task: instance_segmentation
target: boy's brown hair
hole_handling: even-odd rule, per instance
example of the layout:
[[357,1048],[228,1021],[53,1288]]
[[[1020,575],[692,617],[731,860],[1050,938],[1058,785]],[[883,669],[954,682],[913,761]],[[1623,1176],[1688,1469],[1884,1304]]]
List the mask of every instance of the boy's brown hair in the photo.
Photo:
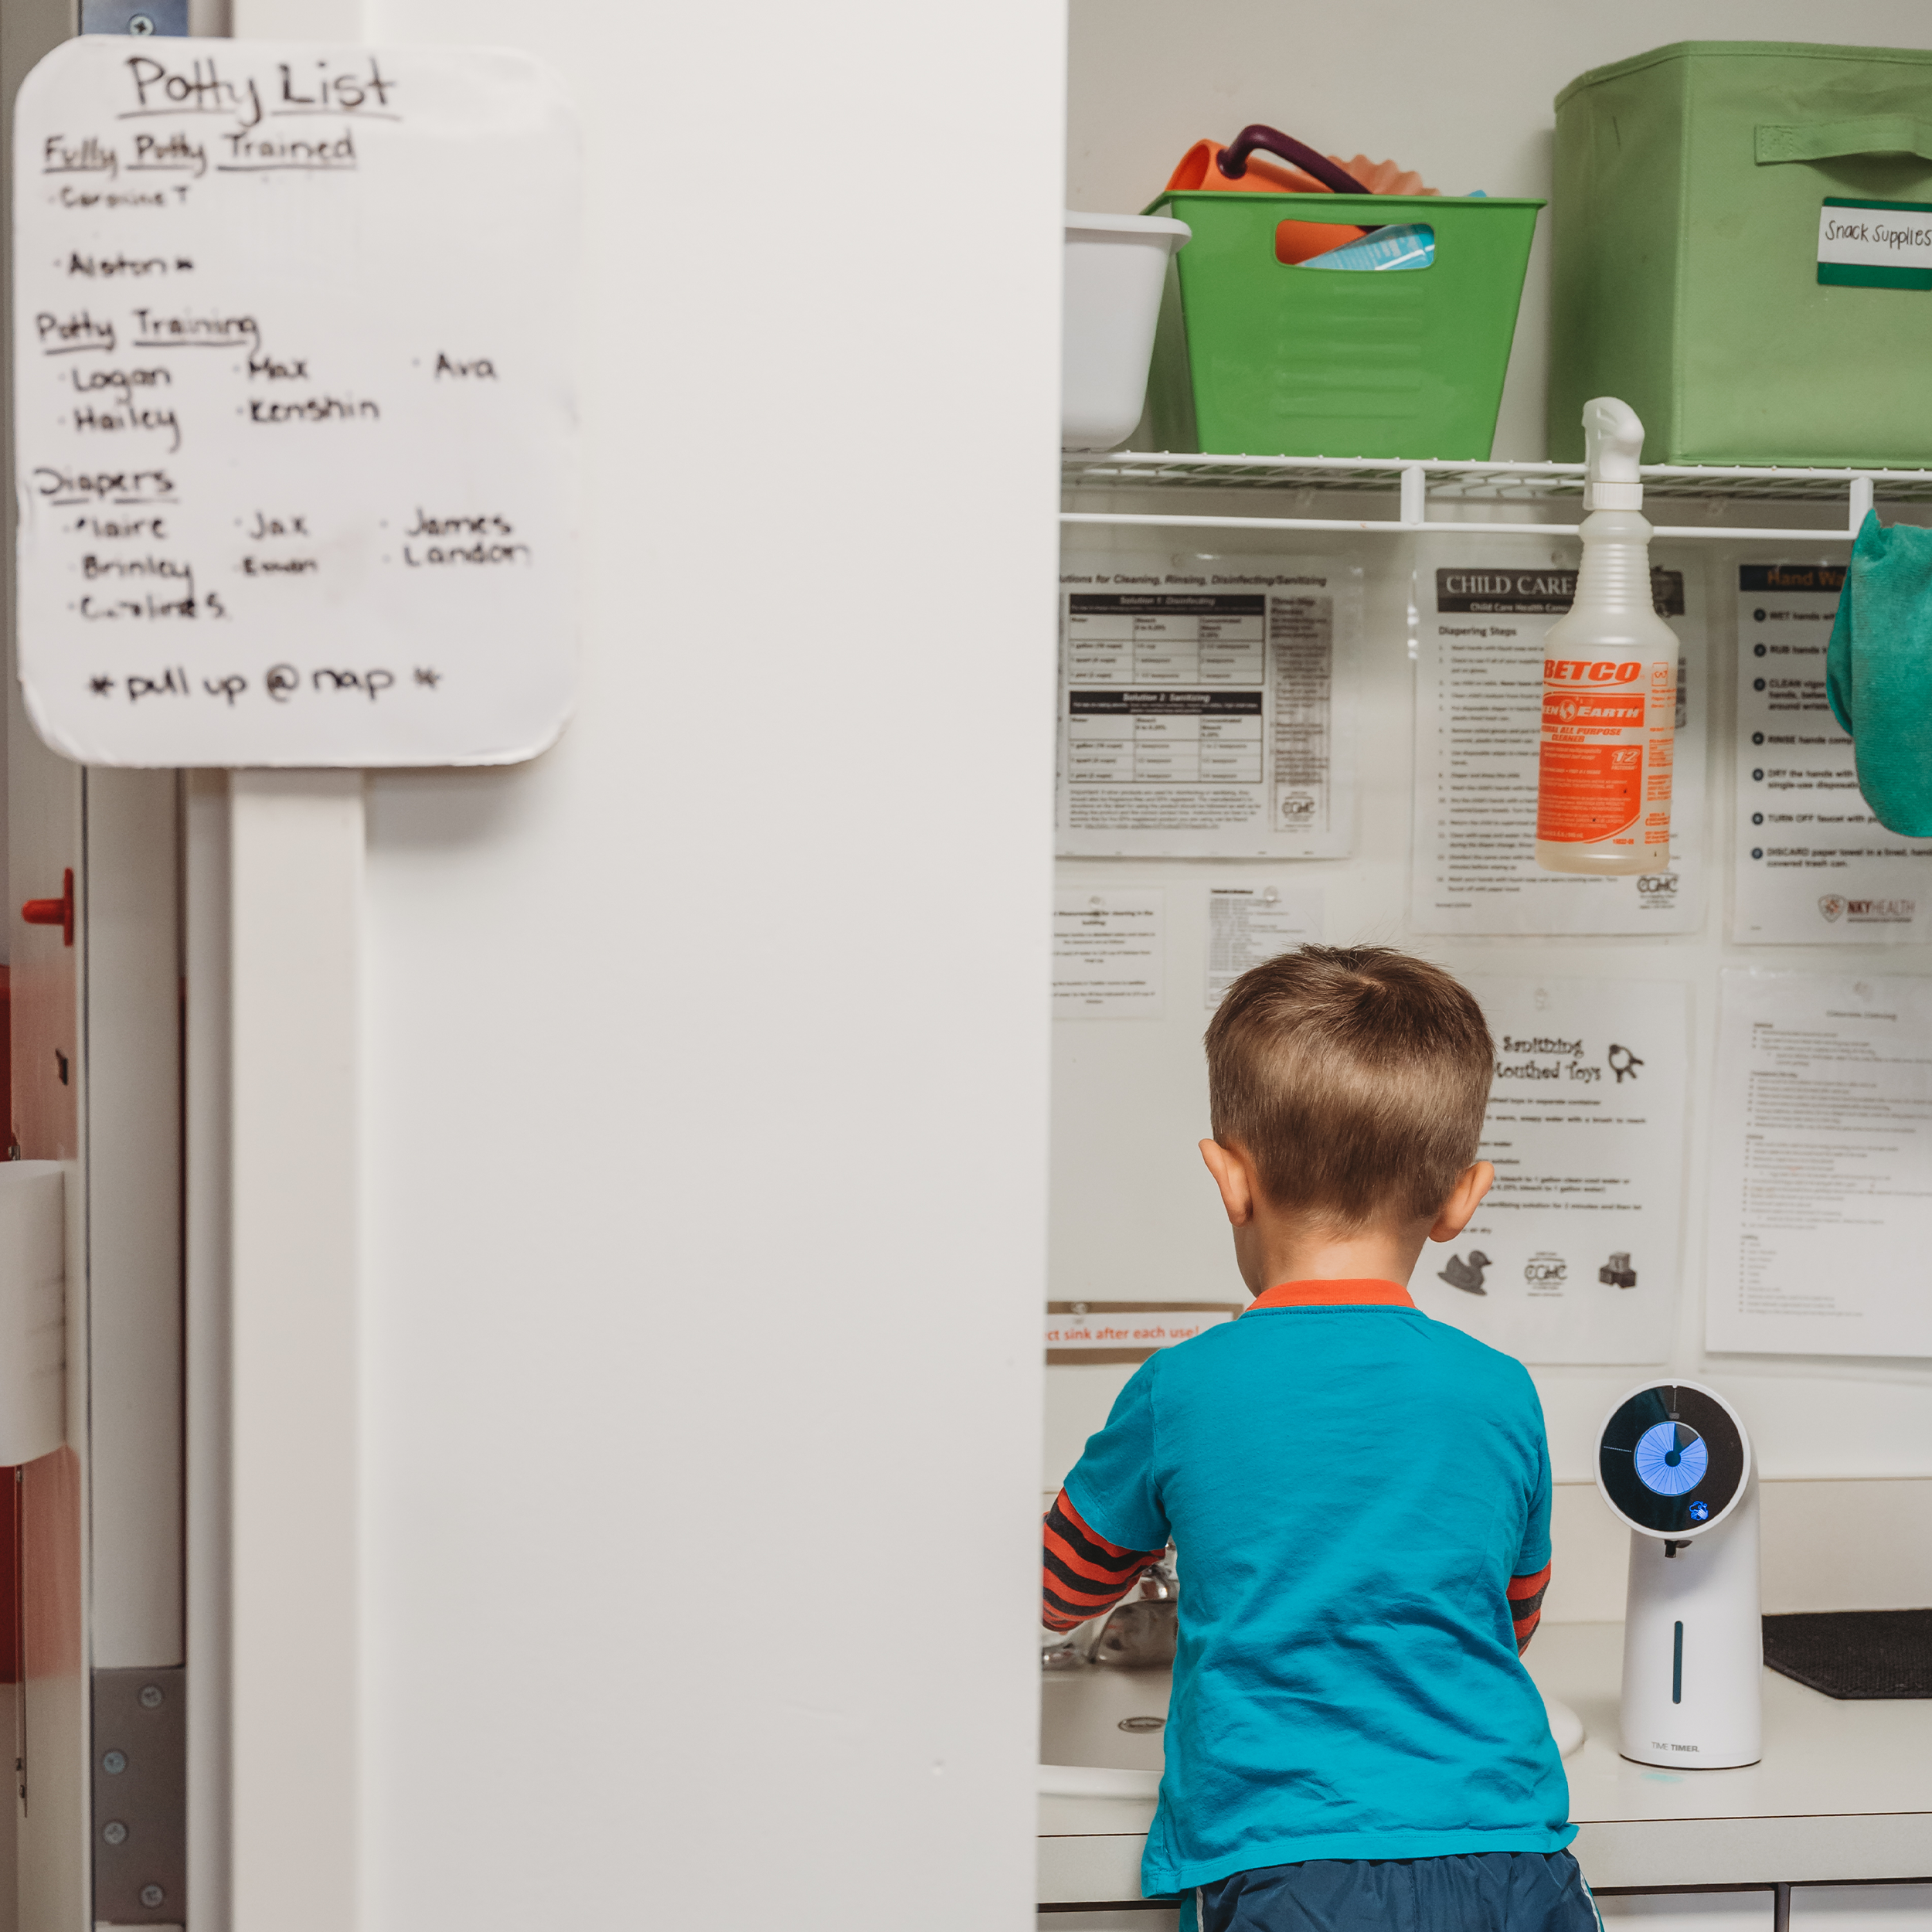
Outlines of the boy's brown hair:
[[1369,1225],[1434,1215],[1476,1155],[1494,1064],[1494,1043],[1474,995],[1443,969],[1389,947],[1337,948],[1308,945],[1248,971],[1230,987],[1206,1034],[1213,1138],[1223,1145],[1235,1143],[1250,1158],[1267,1199],[1347,1235]]

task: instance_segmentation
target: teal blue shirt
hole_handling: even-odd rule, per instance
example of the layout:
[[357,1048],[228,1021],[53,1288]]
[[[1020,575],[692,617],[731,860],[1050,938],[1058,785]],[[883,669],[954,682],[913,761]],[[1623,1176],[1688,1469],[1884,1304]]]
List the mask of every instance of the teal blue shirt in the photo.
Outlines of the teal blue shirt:
[[[1548,1563],[1551,1478],[1540,1402],[1522,1365],[1417,1311],[1389,1284],[1336,1283],[1272,1289],[1238,1319],[1155,1355],[1134,1373],[1066,1481],[1068,1495],[1094,1532],[1130,1549],[1176,1546],[1180,1580],[1179,1640],[1159,1801],[1142,1864],[1144,1893],[1168,1894],[1250,1869],[1311,1859],[1395,1859],[1495,1851],[1555,1852],[1572,1840],[1566,1780],[1539,1693],[1518,1658],[1507,1587]],[[1323,1291],[1379,1292],[1381,1303],[1315,1305],[1274,1298]]]

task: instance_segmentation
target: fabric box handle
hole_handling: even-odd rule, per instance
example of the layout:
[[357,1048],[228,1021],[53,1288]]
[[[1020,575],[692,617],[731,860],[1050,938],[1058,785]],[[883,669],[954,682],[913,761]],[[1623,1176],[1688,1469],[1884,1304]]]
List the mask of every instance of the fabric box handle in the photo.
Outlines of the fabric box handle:
[[1808,124],[1758,125],[1755,131],[1755,161],[1759,165],[1862,155],[1912,155],[1932,161],[1932,123],[1903,114],[1886,114]]

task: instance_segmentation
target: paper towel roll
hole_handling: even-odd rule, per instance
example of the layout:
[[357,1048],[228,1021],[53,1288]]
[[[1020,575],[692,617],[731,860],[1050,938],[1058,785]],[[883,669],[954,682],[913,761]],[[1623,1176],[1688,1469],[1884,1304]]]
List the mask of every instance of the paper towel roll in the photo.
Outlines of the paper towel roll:
[[26,1463],[51,1452],[64,1440],[64,1183],[63,1165],[55,1161],[0,1162],[0,1466]]

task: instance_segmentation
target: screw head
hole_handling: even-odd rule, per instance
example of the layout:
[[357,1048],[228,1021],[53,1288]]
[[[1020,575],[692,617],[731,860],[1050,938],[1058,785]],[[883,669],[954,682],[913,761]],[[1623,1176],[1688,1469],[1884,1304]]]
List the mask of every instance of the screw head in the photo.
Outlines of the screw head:
[[151,17],[145,14],[138,13],[131,16],[127,29],[129,34],[137,36],[152,36],[155,31],[155,24]]
[[111,1750],[104,1754],[101,1761],[102,1769],[109,1774],[119,1774],[126,1770],[128,1760],[124,1753],[117,1750]]
[[165,1700],[164,1693],[158,1685],[149,1685],[143,1687],[139,1693],[139,1702],[144,1709],[154,1709],[161,1707]]
[[165,1893],[162,1886],[157,1883],[151,1883],[143,1886],[139,1895],[140,1901],[143,1906],[151,1910],[159,1907],[165,1901]]
[[103,1836],[106,1842],[112,1845],[119,1845],[125,1842],[128,1835],[128,1828],[124,1823],[117,1820],[107,1822],[103,1828]]

